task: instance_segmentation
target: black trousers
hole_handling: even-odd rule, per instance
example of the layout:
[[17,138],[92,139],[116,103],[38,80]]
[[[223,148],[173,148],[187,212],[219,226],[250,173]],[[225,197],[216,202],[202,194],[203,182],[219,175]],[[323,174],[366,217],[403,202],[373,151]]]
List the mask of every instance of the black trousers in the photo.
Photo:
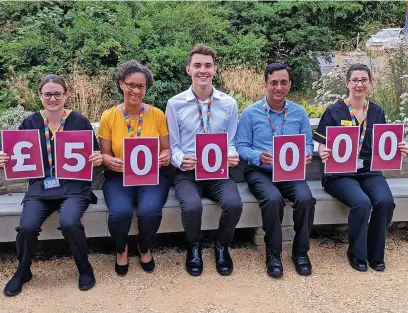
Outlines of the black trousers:
[[324,187],[327,192],[350,208],[348,223],[349,243],[352,253],[357,259],[383,261],[385,249],[385,241],[387,229],[392,219],[395,206],[392,194],[384,176],[380,175],[370,176],[360,175],[343,177],[327,180]]
[[295,234],[293,245],[293,251],[296,253],[306,253],[309,249],[309,238],[314,219],[315,204],[316,202],[312,195],[308,186],[305,181],[293,181],[272,183],[272,173],[263,171],[253,166],[248,166],[245,172],[245,177],[248,184],[249,188],[260,202],[260,206],[262,215],[263,229],[265,232],[265,242],[268,252],[276,255],[280,255],[282,251],[282,234],[281,225],[283,218],[285,203],[283,197],[288,198],[293,204],[293,218]]
[[83,213],[87,210],[89,203],[88,199],[77,197],[71,197],[71,198],[55,200],[44,200],[33,198],[28,198],[24,200],[22,214],[20,220],[20,225],[16,229],[18,233],[16,238],[17,254],[20,263],[19,267],[27,268],[31,265],[31,261],[37,245],[39,232],[41,232],[41,227],[46,218],[58,209],[59,215],[59,227],[65,239],[69,242],[74,258],[76,264],[80,272],[85,272],[91,267],[88,261],[88,253],[87,240],[81,220]]
[[211,180],[195,181],[195,171],[182,171],[177,168],[175,176],[175,192],[181,206],[182,214],[182,222],[186,235],[186,240],[191,243],[200,241],[203,236],[201,229],[201,221],[203,208],[200,197],[205,196],[217,202],[221,205],[222,212],[219,222],[217,241],[220,244],[227,244],[232,240],[235,228],[241,216],[242,210],[242,202],[236,184],[232,179],[222,180]]

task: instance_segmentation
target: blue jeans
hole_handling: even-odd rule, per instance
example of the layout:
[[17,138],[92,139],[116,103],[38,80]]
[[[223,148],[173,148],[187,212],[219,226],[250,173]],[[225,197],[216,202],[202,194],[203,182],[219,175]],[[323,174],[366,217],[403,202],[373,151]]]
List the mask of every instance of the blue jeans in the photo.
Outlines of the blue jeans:
[[162,217],[162,210],[167,198],[169,190],[169,184],[167,176],[160,173],[159,185],[145,186],[123,186],[123,177],[121,173],[112,173],[111,171],[110,175],[105,175],[105,181],[103,187],[103,191],[106,203],[109,211],[108,226],[110,233],[116,242],[116,251],[119,253],[124,253],[133,215],[133,207],[137,206],[139,248],[141,253],[146,253],[148,250],[160,225]]
[[387,229],[392,219],[395,206],[392,194],[384,176],[380,175],[371,176],[357,175],[355,176],[342,177],[328,180],[324,187],[327,192],[350,208],[348,223],[349,243],[353,256],[360,260],[369,260],[384,261],[385,240]]

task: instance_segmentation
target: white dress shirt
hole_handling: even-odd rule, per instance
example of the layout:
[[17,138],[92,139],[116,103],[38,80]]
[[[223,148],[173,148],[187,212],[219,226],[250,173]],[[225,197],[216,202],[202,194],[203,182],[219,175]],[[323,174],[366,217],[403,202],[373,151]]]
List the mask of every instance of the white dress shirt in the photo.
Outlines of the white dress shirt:
[[[173,97],[168,101],[166,109],[166,115],[169,131],[169,137],[172,154],[171,163],[176,167],[181,168],[182,161],[184,156],[195,156],[195,134],[202,133],[201,123],[196,99],[191,88]],[[206,128],[206,133],[228,133],[228,155],[238,155],[235,146],[235,136],[237,128],[238,118],[238,108],[236,100],[230,96],[222,92],[217,90],[213,87],[211,110],[209,124],[206,119],[208,108],[208,101],[200,102],[202,106],[204,120],[204,124]]]

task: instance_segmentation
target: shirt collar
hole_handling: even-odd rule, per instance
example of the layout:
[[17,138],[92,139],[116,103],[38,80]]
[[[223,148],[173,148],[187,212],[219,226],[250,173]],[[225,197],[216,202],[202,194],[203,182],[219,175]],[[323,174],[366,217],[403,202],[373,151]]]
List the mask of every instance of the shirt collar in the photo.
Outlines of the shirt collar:
[[[271,109],[267,101],[267,97],[265,96],[261,102],[261,108],[263,112],[265,112],[263,106],[265,103],[269,109],[270,112],[274,113],[279,115],[280,114],[283,112],[285,107],[284,107],[281,111],[277,112]],[[287,106],[287,107],[289,111],[291,101],[290,101],[287,99],[285,99],[285,106]]]
[[[186,101],[188,102],[196,99],[192,90],[192,86],[189,86],[191,87],[187,90],[186,97]],[[213,98],[219,99],[220,97],[220,91],[213,87]]]

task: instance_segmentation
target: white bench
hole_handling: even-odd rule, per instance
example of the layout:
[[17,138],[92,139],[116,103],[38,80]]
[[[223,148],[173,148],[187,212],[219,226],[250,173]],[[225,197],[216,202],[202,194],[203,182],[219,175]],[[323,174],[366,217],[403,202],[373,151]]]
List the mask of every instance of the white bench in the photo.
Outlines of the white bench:
[[[348,208],[326,193],[321,186],[320,181],[309,181],[309,186],[313,195],[317,200],[314,225],[328,224],[347,224]],[[19,224],[19,220],[22,209],[21,202],[23,198],[23,193],[0,195],[0,242],[10,242],[15,240],[16,233],[15,228]],[[88,237],[104,237],[109,236],[107,224],[108,213],[106,204],[101,190],[95,190],[98,199],[98,203],[89,207],[82,220]],[[239,183],[238,187],[243,203],[243,213],[237,228],[261,228],[261,215],[258,202],[249,190],[246,183]],[[167,201],[163,209],[163,217],[160,228],[158,233],[182,232],[181,213],[179,203],[174,194],[175,189],[171,188]],[[408,178],[387,179],[394,197],[396,205],[393,221],[408,221]],[[219,205],[208,199],[203,198],[203,207],[202,230],[217,229],[221,211]],[[55,212],[46,221],[42,227],[43,231],[40,235],[40,240],[62,238],[61,232],[57,230],[58,224],[58,216]],[[291,229],[293,224],[291,203],[287,202],[284,219],[282,224],[284,228]],[[137,234],[137,220],[135,213],[130,233],[132,235]],[[258,239],[257,244],[264,245]],[[262,232],[257,234],[262,236]]]

